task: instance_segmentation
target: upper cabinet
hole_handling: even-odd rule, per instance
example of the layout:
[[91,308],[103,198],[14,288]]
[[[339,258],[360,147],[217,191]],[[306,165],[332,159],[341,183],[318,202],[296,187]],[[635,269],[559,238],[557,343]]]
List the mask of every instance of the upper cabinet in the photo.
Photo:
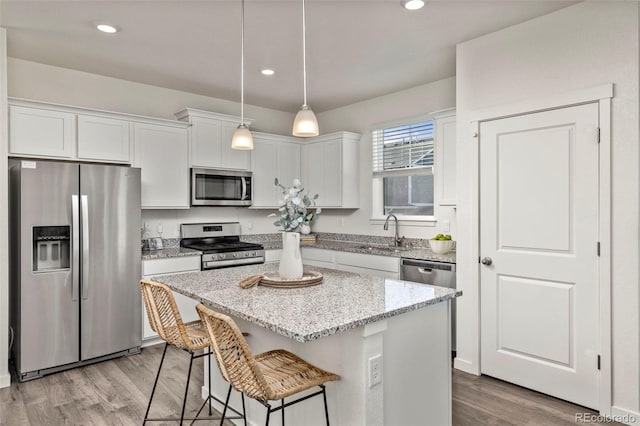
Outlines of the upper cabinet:
[[301,148],[300,143],[296,138],[253,132],[254,148],[252,155],[253,187],[253,200],[252,207],[278,207],[282,202],[282,195],[279,189],[274,186],[274,179],[278,178],[281,183],[286,186],[291,186],[294,178],[300,179],[300,156]]
[[48,109],[11,105],[9,109],[9,133],[9,155],[30,156],[62,158],[68,159],[73,158],[76,136],[75,115],[72,113]]
[[[177,119],[191,124],[190,131],[190,167],[198,167],[243,170],[249,170],[251,166],[251,151],[235,150],[231,148],[231,138],[240,121],[239,117],[188,108],[175,113]],[[244,119],[247,125],[251,124],[254,120]]]
[[105,111],[93,110],[26,100],[11,99],[9,108],[10,120],[9,155],[13,156],[76,160],[90,162],[115,163],[130,164],[133,159],[133,146],[131,140],[131,120],[154,120],[149,118]]
[[457,197],[456,186],[456,120],[455,109],[451,109],[438,114],[434,117],[435,123],[435,148],[436,152],[435,159],[436,163],[435,167],[436,171],[434,184],[436,191],[436,199],[439,206],[455,206]]
[[308,190],[310,195],[318,194],[317,206],[322,207],[351,208],[359,208],[359,147],[360,135],[346,131],[311,138],[302,143],[301,159],[303,179],[303,183]]
[[130,122],[125,120],[116,119],[87,115],[77,115],[77,158],[85,160],[95,160],[115,162],[130,163],[132,155],[132,146],[130,136]]
[[189,177],[188,144],[188,133],[186,126],[182,127],[144,123],[134,123],[135,166],[141,168],[141,188],[142,198],[141,203],[143,209],[186,209],[190,207]]

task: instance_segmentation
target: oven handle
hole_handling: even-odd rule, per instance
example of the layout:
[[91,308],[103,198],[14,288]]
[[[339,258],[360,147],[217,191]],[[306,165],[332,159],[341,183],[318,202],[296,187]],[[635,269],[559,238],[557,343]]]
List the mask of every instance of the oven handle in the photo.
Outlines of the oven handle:
[[260,264],[264,263],[264,257],[251,257],[253,258],[234,259],[218,261],[202,261],[202,269],[214,269],[227,266],[234,266],[253,264]]
[[246,177],[241,177],[242,187],[242,191],[241,200],[246,200],[247,192],[247,190]]

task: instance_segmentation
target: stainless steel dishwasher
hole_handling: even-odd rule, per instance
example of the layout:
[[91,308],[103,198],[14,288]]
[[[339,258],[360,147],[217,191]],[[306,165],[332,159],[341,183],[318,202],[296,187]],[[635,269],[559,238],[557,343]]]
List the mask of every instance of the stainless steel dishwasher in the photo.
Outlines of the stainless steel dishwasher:
[[[401,259],[400,278],[403,280],[456,289],[456,265],[451,263],[410,259]],[[451,309],[452,317],[451,321],[452,327],[452,350],[456,351],[456,301],[452,299]]]

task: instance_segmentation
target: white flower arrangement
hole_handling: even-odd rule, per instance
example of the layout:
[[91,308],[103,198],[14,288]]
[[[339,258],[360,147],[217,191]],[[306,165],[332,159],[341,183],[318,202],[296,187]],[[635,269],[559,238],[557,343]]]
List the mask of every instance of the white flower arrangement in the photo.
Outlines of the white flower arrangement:
[[279,208],[277,213],[272,213],[267,217],[280,217],[273,225],[280,227],[287,232],[297,232],[302,225],[309,225],[314,218],[321,213],[321,208],[315,208],[315,211],[310,211],[315,207],[318,194],[311,197],[307,194],[303,194],[304,189],[299,179],[293,179],[293,186],[288,188],[279,183],[277,177],[273,184],[281,189],[284,199],[284,203]]

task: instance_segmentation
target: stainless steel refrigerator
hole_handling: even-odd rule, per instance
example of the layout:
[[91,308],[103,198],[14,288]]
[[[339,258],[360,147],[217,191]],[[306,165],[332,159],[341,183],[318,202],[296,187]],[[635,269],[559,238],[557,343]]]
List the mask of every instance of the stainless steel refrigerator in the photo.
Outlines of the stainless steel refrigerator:
[[18,380],[23,381],[77,366],[126,354],[139,352],[141,340],[141,301],[139,282],[141,276],[140,243],[140,169],[123,166],[97,165],[48,161],[10,160],[10,308],[13,364]]

